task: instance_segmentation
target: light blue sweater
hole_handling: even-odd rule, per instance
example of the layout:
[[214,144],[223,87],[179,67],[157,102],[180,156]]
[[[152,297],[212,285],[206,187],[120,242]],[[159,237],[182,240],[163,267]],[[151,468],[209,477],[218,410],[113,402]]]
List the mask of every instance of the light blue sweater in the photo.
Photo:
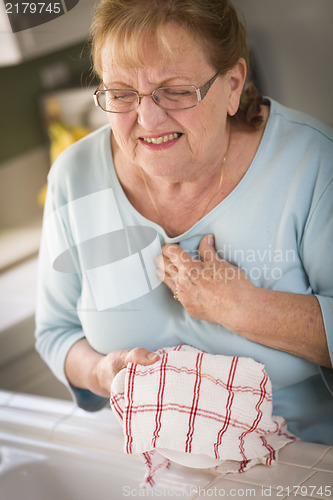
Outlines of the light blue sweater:
[[[326,369],[326,384],[320,367],[302,358],[255,343],[217,324],[193,319],[173,297],[169,289],[156,278],[153,257],[159,253],[161,245],[168,242],[178,243],[195,258],[201,238],[206,234],[214,234],[218,254],[244,270],[255,285],[275,290],[316,295],[321,306],[331,358],[333,353],[333,131],[313,119],[271,101],[270,116],[258,151],[247,173],[230,195],[185,233],[175,238],[168,237],[162,228],[139,214],[127,200],[115,173],[110,148],[110,127],[105,126],[67,149],[55,162],[50,172],[40,255],[36,339],[37,349],[59,379],[68,385],[64,371],[65,357],[73,344],[85,336],[93,348],[101,353],[142,346],[150,350],[182,343],[191,345],[210,353],[251,357],[265,364],[273,386],[273,412],[286,418],[289,430],[304,440],[333,444],[333,399],[326,385],[333,372]],[[105,405],[106,401],[86,390],[70,388],[80,407],[94,411]]]

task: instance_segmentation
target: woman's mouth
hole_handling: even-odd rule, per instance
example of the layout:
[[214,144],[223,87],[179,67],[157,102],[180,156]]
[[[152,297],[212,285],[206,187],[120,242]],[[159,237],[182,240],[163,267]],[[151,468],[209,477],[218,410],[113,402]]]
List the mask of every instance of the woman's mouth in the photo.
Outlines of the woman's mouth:
[[141,143],[145,145],[146,147],[156,149],[156,148],[161,149],[172,146],[183,134],[179,132],[174,132],[171,134],[162,135],[155,137],[140,137],[140,139]]
[[140,138],[144,143],[158,145],[165,144],[178,139],[183,134],[179,133],[173,133],[162,136],[156,137],[142,137]]

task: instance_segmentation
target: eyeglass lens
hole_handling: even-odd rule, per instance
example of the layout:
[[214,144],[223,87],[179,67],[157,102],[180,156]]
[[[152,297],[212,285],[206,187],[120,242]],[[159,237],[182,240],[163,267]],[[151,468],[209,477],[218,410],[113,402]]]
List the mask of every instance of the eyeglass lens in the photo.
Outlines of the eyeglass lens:
[[[196,106],[198,103],[198,98],[196,90],[194,86],[174,86],[172,87],[166,87],[154,90],[152,97],[156,104],[166,109],[173,110],[190,108]],[[98,98],[99,104],[105,111],[114,112],[128,112],[136,108],[140,101],[139,95],[133,91],[116,90],[103,90],[98,93]]]

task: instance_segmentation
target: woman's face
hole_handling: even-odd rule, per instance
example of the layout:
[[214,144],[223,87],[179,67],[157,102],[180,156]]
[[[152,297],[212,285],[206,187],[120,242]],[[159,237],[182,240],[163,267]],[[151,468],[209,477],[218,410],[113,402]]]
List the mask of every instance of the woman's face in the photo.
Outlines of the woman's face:
[[[219,76],[212,86],[204,99],[196,107],[184,110],[168,111],[157,106],[150,97],[143,97],[138,108],[128,113],[122,114],[107,113],[113,132],[113,137],[129,165],[139,165],[149,175],[164,177],[174,181],[196,180],[204,168],[211,167],[213,163],[220,163],[224,155],[227,141],[226,132],[227,113],[234,114],[238,106],[240,91],[244,81],[240,82],[242,69],[237,66],[224,76]],[[153,39],[146,46],[144,53],[145,67],[127,67],[113,63],[108,56],[107,44],[102,51],[102,78],[106,88],[128,89],[135,90],[142,94],[149,94],[158,87],[185,84],[201,87],[215,75],[216,71],[208,62],[199,41],[195,40],[187,31],[176,25],[170,24],[165,27],[165,34],[172,49],[172,56],[157,49]],[[151,143],[151,139],[166,138],[172,139],[158,144]]]

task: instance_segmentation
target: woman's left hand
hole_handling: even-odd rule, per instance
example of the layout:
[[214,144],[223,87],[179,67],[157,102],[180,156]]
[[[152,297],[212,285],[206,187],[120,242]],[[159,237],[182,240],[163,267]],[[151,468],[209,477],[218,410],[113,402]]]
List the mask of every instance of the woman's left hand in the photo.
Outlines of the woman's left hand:
[[199,247],[200,260],[193,259],[179,245],[169,244],[163,246],[161,255],[155,261],[158,267],[157,275],[170,289],[174,295],[177,289],[178,300],[191,316],[197,319],[221,324],[229,330],[239,334],[255,342],[302,357],[322,366],[332,367],[330,359],[322,315],[318,300],[315,296],[274,290],[255,286],[242,270],[220,258],[215,249],[213,236],[207,235],[201,241]]
[[243,306],[251,299],[251,294],[256,288],[248,279],[246,275],[242,270],[220,258],[215,249],[213,235],[207,235],[201,241],[199,247],[199,255],[201,260],[192,259],[189,254],[178,245],[172,244],[166,244],[162,249],[162,255],[156,258],[156,264],[158,268],[157,274],[171,290],[173,294],[177,293],[179,301],[189,314],[196,319],[219,323],[234,331],[237,331],[237,323],[241,321],[245,311]]

